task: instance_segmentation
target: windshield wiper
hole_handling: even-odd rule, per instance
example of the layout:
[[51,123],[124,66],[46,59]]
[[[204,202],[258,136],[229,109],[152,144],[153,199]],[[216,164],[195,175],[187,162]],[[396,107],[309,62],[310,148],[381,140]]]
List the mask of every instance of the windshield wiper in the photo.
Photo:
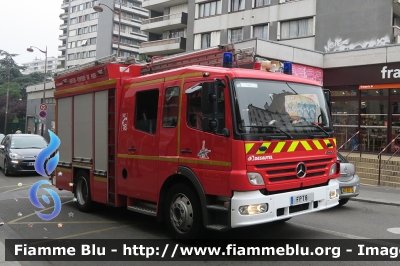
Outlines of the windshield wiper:
[[22,149],[42,149],[44,148],[38,147],[25,147]]
[[310,124],[308,125],[292,125],[295,127],[312,127],[317,128],[321,131],[325,133],[327,136],[328,137],[330,137],[330,134],[321,127],[315,124]]
[[281,129],[275,126],[269,125],[267,126],[244,126],[242,127],[253,128],[264,128],[275,129],[287,136],[288,138],[293,139],[293,136],[292,136],[288,133]]

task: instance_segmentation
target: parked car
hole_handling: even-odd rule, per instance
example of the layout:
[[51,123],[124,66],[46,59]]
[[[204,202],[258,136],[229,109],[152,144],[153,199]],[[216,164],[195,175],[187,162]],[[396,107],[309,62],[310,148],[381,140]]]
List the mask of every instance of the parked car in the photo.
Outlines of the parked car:
[[339,205],[342,206],[348,202],[351,197],[355,197],[359,195],[360,179],[356,173],[356,169],[354,165],[348,161],[345,157],[338,152],[337,155],[337,159],[340,164],[340,177],[338,178],[339,184],[339,191],[340,195],[339,200]]
[[29,134],[9,134],[1,141],[0,146],[0,167],[2,167],[5,175],[7,176],[13,173],[35,173],[34,164],[37,156],[42,149],[46,148],[48,144],[45,138],[39,135]]

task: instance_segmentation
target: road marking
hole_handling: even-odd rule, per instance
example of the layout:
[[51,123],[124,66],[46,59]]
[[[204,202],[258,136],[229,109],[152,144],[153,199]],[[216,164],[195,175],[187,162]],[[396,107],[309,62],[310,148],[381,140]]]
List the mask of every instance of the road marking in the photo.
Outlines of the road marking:
[[[8,186],[4,186],[0,187],[0,189],[3,188],[12,187],[19,186],[17,185],[12,185]],[[33,185],[33,183],[31,184],[25,184],[28,185]]]
[[389,228],[386,230],[394,234],[400,234],[400,228]]
[[[331,234],[342,237],[352,239],[361,239],[371,243],[380,245],[385,246],[395,246],[400,247],[400,244],[389,242],[372,239],[370,238],[353,235],[330,230],[320,228],[302,224],[295,223],[293,222],[288,222],[291,224],[308,229],[317,231],[325,233]],[[392,239],[386,239],[389,240],[394,240]],[[400,228],[396,228],[399,229],[400,232]]]
[[[9,224],[13,224],[18,221],[37,214],[36,213],[36,212],[29,214],[20,218],[18,218],[7,223]],[[48,208],[47,208],[40,211],[37,212],[41,212],[52,209],[53,208],[55,207],[53,206]],[[72,202],[72,200],[68,201],[65,202],[61,205]]]
[[338,232],[330,230],[319,228],[307,225],[295,223],[294,222],[290,222],[290,224],[294,224],[294,225],[312,230],[313,230],[325,233],[331,234],[342,237],[346,238],[355,239],[371,239],[369,238],[363,237],[349,234]]
[[12,225],[35,224],[56,224],[60,223],[65,224],[101,224],[118,223],[115,221],[68,221],[70,222],[64,221],[52,222],[48,221],[44,221],[42,222],[13,222]]
[[132,224],[128,224],[128,225],[119,226],[108,228],[91,231],[88,232],[71,235],[61,237],[48,240],[45,240],[32,243],[30,244],[34,245],[51,242],[55,241],[59,239],[65,239],[74,237],[84,235],[96,233],[105,231],[117,229],[130,226]]
[[30,185],[27,186],[19,187],[11,190],[0,192],[1,194],[4,193],[5,193],[17,190],[30,187]]

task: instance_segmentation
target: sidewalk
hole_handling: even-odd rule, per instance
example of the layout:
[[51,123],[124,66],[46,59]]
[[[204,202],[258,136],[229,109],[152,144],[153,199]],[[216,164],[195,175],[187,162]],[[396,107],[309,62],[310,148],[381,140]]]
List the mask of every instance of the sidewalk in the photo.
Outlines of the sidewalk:
[[380,186],[376,186],[360,185],[360,192],[359,196],[351,198],[350,199],[350,200],[380,204],[396,206],[400,206],[400,189],[390,187]]

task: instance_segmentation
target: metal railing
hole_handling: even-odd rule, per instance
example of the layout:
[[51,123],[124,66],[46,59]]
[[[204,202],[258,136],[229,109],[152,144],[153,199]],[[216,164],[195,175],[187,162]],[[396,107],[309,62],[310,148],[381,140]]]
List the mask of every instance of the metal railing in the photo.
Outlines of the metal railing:
[[[362,151],[362,144],[358,144],[354,146],[350,152],[346,155],[346,160],[348,156],[349,155],[355,150],[358,148],[359,148],[360,156],[361,159]],[[336,150],[339,151],[341,149],[356,136],[361,132],[359,131],[358,131],[344,143]]]
[[165,39],[161,40],[146,42],[144,42],[140,44],[140,48],[150,47],[162,45],[177,43],[180,43],[182,38],[183,37],[179,37],[177,38]]
[[[378,178],[378,186],[380,185],[381,173],[381,161],[382,153],[394,142],[400,137],[400,134],[399,134],[394,138],[393,138],[391,142],[378,154],[379,163]],[[391,159],[400,149],[395,149],[395,151],[386,162],[386,165]]]
[[183,14],[183,12],[178,13],[172,14],[156,17],[147,19],[143,19],[142,22],[143,25],[157,22],[161,21],[165,21],[177,18],[182,18]]

